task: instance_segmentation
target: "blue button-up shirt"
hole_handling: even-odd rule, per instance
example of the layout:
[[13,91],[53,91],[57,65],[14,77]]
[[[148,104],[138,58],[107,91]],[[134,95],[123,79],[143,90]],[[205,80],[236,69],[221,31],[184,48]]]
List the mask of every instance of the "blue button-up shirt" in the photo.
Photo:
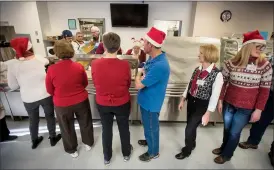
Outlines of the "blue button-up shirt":
[[142,83],[145,87],[138,92],[138,104],[144,109],[151,112],[160,112],[165,96],[167,86],[169,78],[170,73],[170,69],[168,61],[166,57],[166,55],[163,51],[163,53],[156,57],[155,58],[149,57],[144,67],[145,73],[145,77],[142,81]]

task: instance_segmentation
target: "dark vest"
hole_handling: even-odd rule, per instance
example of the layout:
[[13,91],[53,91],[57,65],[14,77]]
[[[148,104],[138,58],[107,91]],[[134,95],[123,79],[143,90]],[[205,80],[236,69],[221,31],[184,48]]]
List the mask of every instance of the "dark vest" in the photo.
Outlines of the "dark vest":
[[[196,96],[192,96],[194,97],[203,100],[209,100],[211,96],[212,92],[213,83],[214,83],[217,76],[217,74],[221,71],[216,67],[212,69],[212,70],[204,80],[204,84],[205,85],[201,86],[199,84]],[[188,90],[188,95],[190,95],[190,91],[193,79],[196,74],[196,73],[199,69],[199,67],[197,67],[194,71],[191,78]],[[201,80],[199,77],[198,80]]]

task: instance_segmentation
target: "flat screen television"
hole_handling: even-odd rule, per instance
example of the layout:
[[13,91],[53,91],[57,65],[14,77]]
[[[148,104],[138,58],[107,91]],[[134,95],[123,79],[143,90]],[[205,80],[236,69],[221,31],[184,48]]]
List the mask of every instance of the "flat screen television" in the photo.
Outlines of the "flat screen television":
[[144,28],[148,26],[148,4],[110,4],[111,13],[111,17],[112,27],[135,27]]

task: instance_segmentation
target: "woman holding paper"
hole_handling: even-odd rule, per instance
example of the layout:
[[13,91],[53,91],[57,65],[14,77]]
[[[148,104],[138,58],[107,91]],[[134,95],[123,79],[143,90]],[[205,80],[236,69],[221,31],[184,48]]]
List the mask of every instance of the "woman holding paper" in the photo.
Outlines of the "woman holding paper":
[[187,100],[187,125],[185,131],[185,147],[183,147],[180,153],[175,156],[178,159],[183,159],[189,156],[196,146],[196,138],[197,128],[201,122],[204,126],[208,124],[211,113],[215,111],[216,107],[222,87],[223,83],[223,78],[222,74],[219,70],[215,65],[219,58],[219,51],[216,46],[212,45],[202,45],[200,48],[199,60],[201,65],[194,70],[193,74],[189,83],[185,91],[184,91],[182,99],[179,105],[179,110],[183,110],[182,109],[186,100]]

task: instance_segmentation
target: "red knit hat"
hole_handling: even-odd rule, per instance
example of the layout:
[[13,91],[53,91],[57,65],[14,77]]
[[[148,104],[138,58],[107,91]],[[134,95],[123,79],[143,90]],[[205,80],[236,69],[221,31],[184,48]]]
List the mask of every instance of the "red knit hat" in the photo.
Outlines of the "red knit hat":
[[262,36],[260,34],[258,30],[255,31],[251,32],[250,32],[243,34],[244,38],[242,46],[247,45],[245,44],[253,43],[266,44],[266,42]]
[[27,50],[30,50],[32,47],[32,45],[27,37],[17,37],[19,38],[12,39],[10,42],[11,47],[15,50],[16,54],[16,58],[18,59],[20,58],[24,58],[30,56],[32,53]]
[[145,35],[145,39],[150,42],[150,43],[156,47],[161,47],[165,39],[166,35],[164,32],[159,30],[154,27],[152,27],[149,32]]

